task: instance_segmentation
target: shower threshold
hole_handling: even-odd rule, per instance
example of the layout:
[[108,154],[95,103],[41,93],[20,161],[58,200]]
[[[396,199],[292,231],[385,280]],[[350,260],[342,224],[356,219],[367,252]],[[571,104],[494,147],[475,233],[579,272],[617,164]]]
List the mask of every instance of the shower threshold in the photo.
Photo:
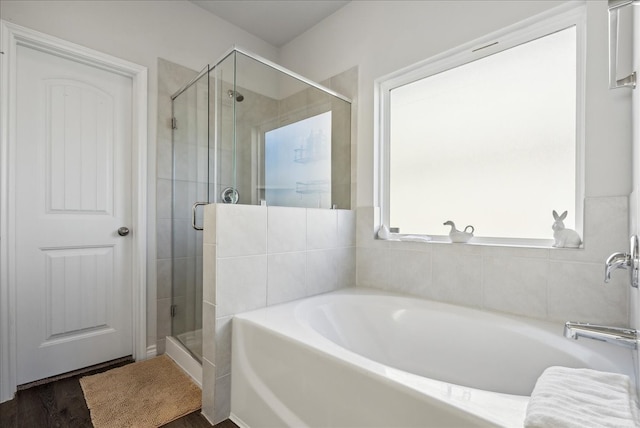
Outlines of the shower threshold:
[[[170,336],[166,336],[166,353],[185,373],[189,375],[200,388],[202,387],[202,365],[184,346],[177,338]],[[201,329],[200,331],[200,339],[201,337]]]
[[197,361],[202,362],[202,328],[194,331],[190,331],[177,335],[176,337],[187,350],[191,352]]

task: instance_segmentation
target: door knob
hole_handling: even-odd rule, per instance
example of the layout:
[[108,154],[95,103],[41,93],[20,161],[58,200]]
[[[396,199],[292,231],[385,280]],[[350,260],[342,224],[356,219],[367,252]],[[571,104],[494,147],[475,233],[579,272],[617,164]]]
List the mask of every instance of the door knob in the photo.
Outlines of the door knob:
[[125,236],[129,234],[130,230],[126,227],[120,227],[117,231],[120,236]]

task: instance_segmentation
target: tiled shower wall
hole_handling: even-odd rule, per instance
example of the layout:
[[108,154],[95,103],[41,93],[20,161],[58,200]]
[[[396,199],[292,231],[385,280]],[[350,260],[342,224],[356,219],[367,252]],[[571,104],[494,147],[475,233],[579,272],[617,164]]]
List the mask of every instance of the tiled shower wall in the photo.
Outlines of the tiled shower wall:
[[[255,140],[256,129],[266,130],[273,127],[285,126],[315,115],[319,105],[332,111],[331,160],[331,203],[342,209],[355,206],[355,127],[351,126],[355,112],[355,106],[349,114],[342,114],[349,105],[336,98],[328,96],[315,88],[311,87],[278,100],[260,94],[238,85],[238,89],[245,97],[245,101],[235,104],[235,111],[237,150],[235,187],[239,190],[241,204],[259,204],[255,173],[256,169]],[[357,92],[358,68],[354,67],[321,83],[325,86],[347,96],[354,96]],[[232,163],[232,147],[222,149],[223,160],[220,164],[217,191],[218,196],[224,187],[233,186],[229,173],[223,173]],[[223,110],[219,126],[228,133],[232,129],[234,118],[232,101],[227,97],[223,97],[221,105]],[[221,138],[222,143],[233,141],[229,138]],[[330,100],[331,106],[325,105]],[[264,123],[271,123],[269,127]]]
[[[628,326],[629,314],[629,286],[628,271],[621,270],[614,272],[610,283],[604,284],[604,261],[613,252],[628,251],[628,197],[623,197],[585,198],[584,229],[584,249],[526,248],[440,243],[391,242],[374,239],[374,226],[377,222],[375,208],[357,208],[357,286],[371,287],[410,294],[425,298],[461,305],[557,322],[578,321],[618,326]],[[554,221],[549,213],[549,236],[552,237],[551,225]]]
[[215,424],[229,417],[230,403],[231,319],[234,314],[355,285],[355,211],[239,205],[211,204],[205,207],[204,231],[203,330],[203,414]]
[[[156,354],[164,353],[166,336],[171,334],[170,307],[172,303],[172,199],[173,163],[171,117],[171,95],[196,76],[197,72],[166,60],[158,58],[157,177],[157,290],[149,290],[148,318],[157,321],[149,324],[147,344],[156,344]],[[194,231],[190,226],[189,204],[182,204],[186,208],[173,213],[173,226],[184,231],[179,235],[186,241],[176,243],[178,248],[187,249],[176,261],[173,273],[177,283],[191,284],[201,278],[201,260],[198,249],[201,248],[202,233]],[[338,186],[351,185],[351,190],[342,193],[350,194],[351,206],[355,206],[356,194],[356,127],[353,119],[356,110],[354,105],[352,112],[350,146],[339,148],[337,152],[341,162],[335,162],[333,175]],[[176,182],[177,203],[180,207],[180,199],[197,190],[197,179],[189,180],[189,165],[197,164],[191,157],[198,155],[198,149],[190,151],[187,147],[182,156],[176,157],[177,178],[183,177]],[[358,84],[358,68],[354,67],[326,80],[323,84],[347,96],[356,97]],[[267,99],[243,89],[245,95],[251,95],[254,100]],[[301,105],[292,98],[286,101],[290,108]],[[185,303],[196,300],[186,296],[187,287],[182,287],[185,291]],[[231,156],[222,149],[221,155],[230,161]],[[220,189],[212,187],[212,191],[219,193]],[[345,135],[340,134],[341,141],[345,140]],[[225,129],[229,129],[229,123],[225,123]],[[240,193],[250,195],[250,191]],[[338,126],[339,131],[345,127]]]

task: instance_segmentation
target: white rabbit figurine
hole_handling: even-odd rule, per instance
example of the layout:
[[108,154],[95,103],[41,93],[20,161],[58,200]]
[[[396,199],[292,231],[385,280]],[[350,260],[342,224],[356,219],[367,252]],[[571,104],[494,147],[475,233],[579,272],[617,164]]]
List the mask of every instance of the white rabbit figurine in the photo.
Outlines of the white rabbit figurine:
[[567,216],[567,210],[562,215],[558,215],[554,209],[553,211],[553,216],[555,221],[552,227],[554,234],[554,241],[553,247],[564,248],[579,248],[582,242],[580,237],[576,231],[572,229],[565,229],[563,221]]

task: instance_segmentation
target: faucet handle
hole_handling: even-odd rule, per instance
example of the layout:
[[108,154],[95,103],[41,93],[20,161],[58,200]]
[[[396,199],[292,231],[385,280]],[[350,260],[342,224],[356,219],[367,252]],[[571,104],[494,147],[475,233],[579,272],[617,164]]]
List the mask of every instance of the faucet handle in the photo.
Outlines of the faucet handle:
[[619,268],[626,269],[627,265],[631,267],[631,286],[638,289],[640,264],[639,255],[639,245],[637,236],[633,235],[630,239],[630,249],[629,253],[625,253],[619,252],[611,254],[607,259],[605,263],[605,277],[604,282],[607,283],[610,281],[612,271]]
[[625,269],[630,263],[630,255],[626,253],[618,252],[610,255],[607,259],[605,263],[605,277],[604,282],[607,283],[611,280],[611,272],[616,269]]
[[639,280],[640,261],[639,256],[639,241],[637,235],[632,235],[630,238],[630,252],[629,256],[630,258],[629,262],[629,266],[631,266],[631,286],[634,288],[638,288]]

